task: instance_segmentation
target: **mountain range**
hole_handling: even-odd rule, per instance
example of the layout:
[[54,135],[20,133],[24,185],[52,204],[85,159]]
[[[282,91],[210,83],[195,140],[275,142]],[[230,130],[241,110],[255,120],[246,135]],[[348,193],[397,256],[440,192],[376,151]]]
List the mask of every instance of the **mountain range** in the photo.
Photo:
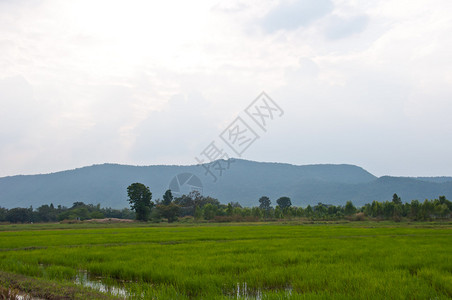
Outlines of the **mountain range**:
[[432,199],[442,195],[452,199],[452,177],[393,177],[389,176],[377,177],[358,166],[342,164],[296,165],[280,163],[257,162],[239,159],[232,159],[227,161],[220,160],[213,163],[183,166],[169,165],[136,166],[112,164],[95,165],[81,168],[48,174],[11,176],[0,178],[0,206],[8,208],[38,206],[51,203],[70,207],[75,202],[83,202],[87,204],[99,204],[103,207],[121,208],[128,207],[126,188],[132,183],[140,182],[150,187],[154,200],[162,197],[163,193],[170,187],[176,196],[189,192],[194,189],[199,190],[203,195],[215,197],[222,203],[238,202],[243,206],[257,206],[259,198],[264,195],[270,197],[274,206],[277,198],[283,196],[290,197],[293,205],[300,206],[314,205],[320,202],[325,204],[344,205],[349,199],[358,207],[375,200],[380,201],[390,200],[395,192],[405,201]]

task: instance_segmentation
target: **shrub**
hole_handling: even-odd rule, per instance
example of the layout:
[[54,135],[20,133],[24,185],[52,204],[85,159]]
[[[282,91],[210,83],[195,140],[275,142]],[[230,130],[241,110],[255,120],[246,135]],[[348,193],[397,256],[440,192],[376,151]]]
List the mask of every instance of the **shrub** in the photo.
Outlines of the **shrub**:
[[354,220],[357,221],[365,221],[366,219],[366,217],[364,213],[362,212],[358,212],[360,213],[356,213],[355,216]]

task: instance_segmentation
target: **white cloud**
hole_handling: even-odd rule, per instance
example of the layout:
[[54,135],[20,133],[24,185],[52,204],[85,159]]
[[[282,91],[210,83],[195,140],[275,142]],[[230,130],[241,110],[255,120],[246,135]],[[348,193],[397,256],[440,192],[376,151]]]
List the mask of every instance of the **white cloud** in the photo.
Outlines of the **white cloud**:
[[326,29],[326,35],[328,38],[335,39],[345,38],[351,35],[356,34],[362,32],[368,23],[368,19],[366,15],[361,15],[348,18],[343,18],[335,16],[332,16]]
[[317,19],[322,17],[329,13],[333,8],[333,3],[329,0],[299,0],[297,1],[282,1],[265,16],[262,22],[262,25],[267,32],[273,32],[279,30],[293,30],[303,26],[307,26]]

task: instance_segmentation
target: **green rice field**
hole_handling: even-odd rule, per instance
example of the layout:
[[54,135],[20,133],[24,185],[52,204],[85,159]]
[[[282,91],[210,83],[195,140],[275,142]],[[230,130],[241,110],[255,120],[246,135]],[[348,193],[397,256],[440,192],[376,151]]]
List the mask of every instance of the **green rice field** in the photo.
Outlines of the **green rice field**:
[[289,223],[278,223],[175,225],[171,227],[141,224],[86,224],[0,225],[0,284],[3,290],[15,290],[44,299],[60,299],[69,293],[72,299],[94,298],[161,299],[452,299],[452,223],[392,223],[362,222],[313,224]]

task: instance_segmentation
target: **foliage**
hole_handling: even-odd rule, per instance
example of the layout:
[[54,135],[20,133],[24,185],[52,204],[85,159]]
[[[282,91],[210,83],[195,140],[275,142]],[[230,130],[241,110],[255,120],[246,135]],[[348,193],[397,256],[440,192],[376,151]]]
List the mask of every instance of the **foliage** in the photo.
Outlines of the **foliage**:
[[175,221],[176,221],[179,215],[180,210],[180,206],[174,203],[170,203],[169,205],[162,205],[164,204],[157,205],[157,209],[162,217],[166,218],[169,224]]
[[264,210],[267,211],[271,209],[271,203],[270,199],[266,196],[262,196],[259,200],[259,207]]
[[0,207],[0,222],[4,222],[6,221],[6,217],[8,210],[6,208]]
[[402,201],[400,197],[395,193],[394,193],[392,201],[394,204],[395,205],[401,205],[402,203]]
[[33,222],[33,210],[32,208],[26,209],[28,208],[14,208],[9,210],[8,210],[5,217],[5,220],[12,223],[28,223]]
[[344,214],[350,216],[348,215],[352,215],[352,214],[356,213],[356,208],[351,201],[347,201],[344,209]]
[[283,217],[283,212],[281,210],[280,206],[276,206],[274,213],[274,217],[278,219],[282,219]]
[[147,221],[149,218],[151,210],[154,204],[151,200],[152,198],[152,194],[147,186],[140,183],[132,183],[127,189],[127,193],[129,198],[128,200],[131,206],[131,209],[136,212],[136,219],[142,221]]
[[259,198],[259,207],[263,212],[263,214],[265,218],[269,218],[272,217],[273,214],[271,205],[271,201],[268,196],[263,196]]
[[171,191],[172,190],[168,189],[163,196],[163,200],[161,204],[165,205],[169,205],[171,204],[173,200],[173,196]]
[[[209,221],[220,220],[224,222],[241,221],[303,218],[313,220],[361,220],[365,218],[380,220],[391,220],[399,222],[405,220],[419,221],[446,220],[452,218],[452,202],[442,195],[438,199],[419,201],[414,199],[409,203],[400,203],[398,196],[389,201],[380,202],[374,201],[359,208],[355,207],[351,201],[347,201],[344,207],[320,203],[314,206],[309,205],[305,208],[292,206],[286,207],[281,199],[286,197],[278,198],[279,202],[275,209],[271,207],[271,202],[269,198],[264,196],[259,199],[259,206],[253,207],[242,207],[238,202],[230,202],[226,205],[220,203],[218,199],[202,195],[196,192],[174,198],[170,203],[171,195],[170,189],[163,194],[164,201],[157,201],[158,206],[151,210],[151,214],[147,216],[152,218],[153,222],[159,222],[162,217],[173,223],[180,217],[193,217],[197,221],[205,220]],[[51,222],[67,220],[85,220],[97,218],[109,218],[132,219],[137,216],[129,209],[125,208],[121,210],[109,208],[101,208],[99,204],[95,205],[76,201],[70,208],[59,206],[55,208],[53,204],[40,206],[35,211],[31,208],[16,208],[12,209],[0,208],[0,222],[23,223]],[[162,204],[170,202],[169,206]],[[226,216],[231,218],[216,218]]]
[[291,200],[289,197],[279,197],[281,198],[277,199],[277,203],[280,208],[284,210],[285,209],[289,208],[292,205]]
[[207,203],[203,208],[203,213],[204,219],[208,220],[212,220],[217,214],[217,210],[216,206],[215,206],[210,203]]
[[366,216],[383,219],[389,219],[400,220],[400,218],[405,218],[416,221],[425,221],[437,219],[451,218],[452,202],[448,200],[443,196],[440,196],[439,199],[429,200],[426,199],[422,204],[417,200],[412,200],[411,203],[397,204],[399,197],[394,197],[392,201],[378,202],[374,201],[370,204],[366,204],[362,209]]

